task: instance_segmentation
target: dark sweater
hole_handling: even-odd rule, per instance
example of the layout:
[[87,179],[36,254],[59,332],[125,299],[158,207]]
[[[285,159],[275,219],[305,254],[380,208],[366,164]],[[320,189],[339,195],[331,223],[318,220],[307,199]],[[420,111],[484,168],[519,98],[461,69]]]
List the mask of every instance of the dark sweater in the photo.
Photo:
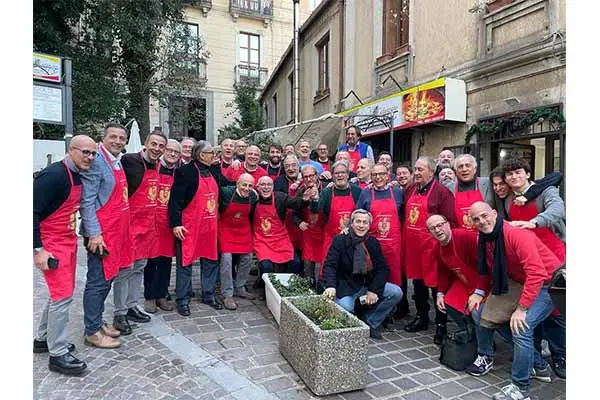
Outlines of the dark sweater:
[[235,186],[223,186],[219,188],[219,213],[222,213],[226,210],[230,203],[243,204],[250,204],[252,210],[255,206],[258,199],[256,193],[251,191],[248,197],[244,198],[239,195],[236,190]]
[[284,175],[284,170],[283,165],[284,164],[280,163],[279,167],[275,168],[271,167],[270,163],[266,162],[264,162],[259,164],[259,166],[265,170],[268,174],[270,176],[274,176],[278,177],[282,175]]
[[[288,208],[295,210],[300,210],[308,206],[310,202],[305,201],[301,198],[293,197],[288,196],[287,193],[277,192],[273,192],[274,196],[275,209],[280,220],[284,222]],[[272,198],[263,199],[260,195],[258,198],[258,202],[253,205],[251,211],[251,220],[253,220],[256,207],[256,204],[270,204]]]
[[352,196],[355,204],[356,204],[361,194],[362,190],[358,185],[350,184],[348,189],[341,190],[334,187],[330,187],[324,188],[320,194],[318,202],[313,200],[310,205],[310,210],[314,213],[323,212],[323,227],[326,224],[330,213],[331,206],[332,192],[332,188],[336,197],[341,196]]
[[283,193],[288,194],[289,186],[291,184],[295,182],[296,181],[290,181],[290,179],[284,174],[277,177],[274,181],[274,191]]
[[[33,248],[38,248],[43,246],[40,233],[40,223],[59,208],[67,199],[71,190],[71,186],[69,176],[65,166],[61,160],[52,164],[38,173],[33,183]],[[73,178],[73,184],[77,186],[81,185],[81,179],[79,173],[71,170]]]
[[128,196],[130,199],[141,183],[145,172],[144,165],[145,164],[147,169],[156,169],[156,164],[153,164],[146,160],[138,153],[126,153],[121,158],[121,163],[126,176],[128,187]]
[[[362,190],[362,191],[358,201],[357,200],[356,207],[357,209],[361,208],[371,212],[372,196],[372,190],[374,191],[374,196],[376,200],[389,199],[390,197],[390,189],[382,190],[378,190],[366,188]],[[400,222],[404,221],[404,196],[402,190],[395,187],[391,187],[392,191],[396,205],[397,210]]]
[[385,285],[389,272],[389,268],[382,254],[380,245],[376,238],[369,236],[366,240],[365,244],[374,267],[365,275],[361,275],[353,274],[353,261],[354,249],[351,243],[350,235],[344,234],[339,234],[334,237],[324,262],[323,272],[324,284],[325,288],[336,287],[336,297],[339,298],[352,295],[360,290],[361,286],[366,286],[368,290],[376,294],[380,298],[382,298]]
[[[429,215],[436,214],[444,216],[449,222],[451,227],[453,228],[457,227],[456,214],[454,202],[454,196],[451,191],[438,181],[437,182],[434,178],[421,189],[417,189],[417,183],[412,183],[407,186],[404,196],[405,207],[408,207],[408,202],[412,194],[417,190],[418,190],[418,193],[425,196],[430,190],[433,190],[429,196],[427,206]],[[436,182],[436,186],[432,189],[433,182]]]

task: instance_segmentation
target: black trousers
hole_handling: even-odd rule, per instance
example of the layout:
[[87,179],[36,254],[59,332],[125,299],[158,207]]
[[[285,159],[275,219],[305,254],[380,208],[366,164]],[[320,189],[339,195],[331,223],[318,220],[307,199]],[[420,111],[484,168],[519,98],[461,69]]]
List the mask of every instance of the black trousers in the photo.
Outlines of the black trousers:
[[[417,310],[417,314],[423,318],[429,320],[429,309],[430,307],[428,299],[429,295],[429,288],[425,285],[424,280],[420,279],[414,279],[413,283],[415,306]],[[436,312],[435,321],[436,324],[447,324],[447,315],[439,311],[435,305],[437,294],[437,288],[430,288],[434,306]]]
[[400,312],[404,312],[408,313],[409,312],[408,293],[408,283],[406,278],[404,274],[402,274],[402,285],[400,286],[402,291],[403,295],[400,301],[397,306],[397,310]]
[[147,300],[153,300],[167,297],[171,274],[171,269],[172,257],[159,257],[155,258],[149,259],[144,270],[144,298]]
[[471,318],[447,304],[446,305],[447,314],[457,325],[457,330],[466,329],[470,325],[475,326]]

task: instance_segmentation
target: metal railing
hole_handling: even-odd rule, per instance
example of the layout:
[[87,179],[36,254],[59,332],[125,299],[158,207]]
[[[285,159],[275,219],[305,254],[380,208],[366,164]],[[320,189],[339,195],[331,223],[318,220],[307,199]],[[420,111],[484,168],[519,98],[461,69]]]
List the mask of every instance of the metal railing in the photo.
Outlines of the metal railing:
[[267,81],[268,71],[268,68],[257,67],[245,64],[239,64],[235,66],[235,75],[236,83],[255,83],[257,87],[263,88]]
[[250,17],[259,17],[263,19],[267,18],[269,19],[273,17],[273,0],[230,0],[230,12]]

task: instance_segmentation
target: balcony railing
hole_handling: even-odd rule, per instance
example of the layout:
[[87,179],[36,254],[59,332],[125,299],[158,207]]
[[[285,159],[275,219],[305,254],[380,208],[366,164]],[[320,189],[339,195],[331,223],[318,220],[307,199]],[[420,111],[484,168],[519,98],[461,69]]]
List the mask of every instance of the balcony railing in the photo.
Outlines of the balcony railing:
[[273,17],[273,0],[230,0],[230,12],[235,20],[240,16],[263,20],[271,20]]
[[267,81],[268,69],[266,68],[252,66],[245,64],[240,64],[235,66],[235,79],[236,83],[253,83],[259,88],[263,88]]

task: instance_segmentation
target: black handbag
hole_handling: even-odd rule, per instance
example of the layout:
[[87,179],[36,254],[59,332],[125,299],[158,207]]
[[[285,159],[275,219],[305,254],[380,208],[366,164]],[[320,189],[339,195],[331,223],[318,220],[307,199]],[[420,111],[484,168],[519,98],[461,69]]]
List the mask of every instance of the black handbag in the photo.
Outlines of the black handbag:
[[551,297],[555,306],[559,310],[561,317],[566,319],[566,264],[564,264],[554,272],[551,280],[551,284],[548,290]]
[[452,332],[448,332],[442,345],[439,359],[442,364],[456,371],[464,371],[469,365],[473,363],[477,356],[477,343],[473,325],[469,324],[466,329],[460,329]]

